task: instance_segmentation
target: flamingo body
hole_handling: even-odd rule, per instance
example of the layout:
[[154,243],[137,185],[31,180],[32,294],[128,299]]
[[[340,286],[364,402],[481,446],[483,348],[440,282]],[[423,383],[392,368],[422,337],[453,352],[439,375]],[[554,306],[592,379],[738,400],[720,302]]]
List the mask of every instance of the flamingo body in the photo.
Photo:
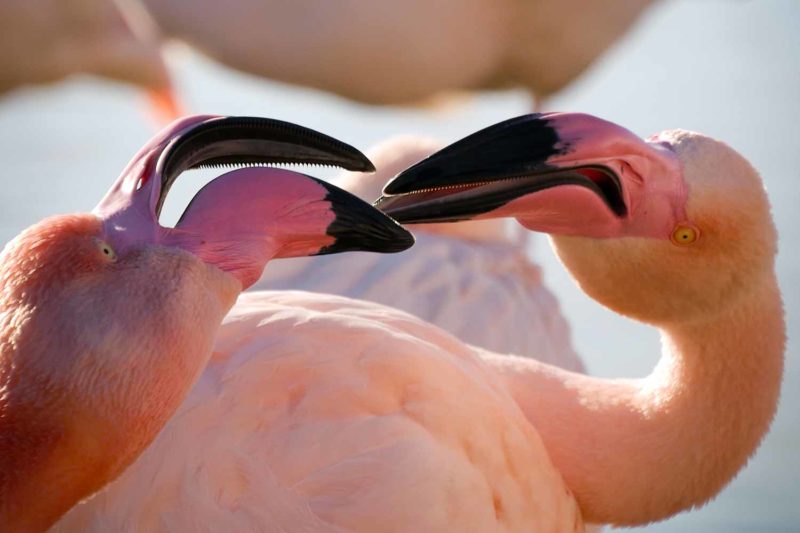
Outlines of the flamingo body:
[[[582,530],[580,512],[538,437],[503,385],[482,362],[474,350],[443,331],[405,313],[387,307],[331,295],[268,291],[243,294],[219,331],[212,361],[179,411],[136,465],[108,488],[64,517],[57,531],[150,530],[337,530],[360,531],[392,530],[405,523],[426,531],[472,530],[477,531],[556,530],[569,523]],[[332,345],[349,347],[346,351],[331,350]]]
[[345,295],[352,298],[372,301],[404,310],[441,327],[463,341],[501,353],[519,354],[575,371],[583,371],[583,364],[571,345],[569,327],[560,311],[556,297],[543,285],[541,270],[516,242],[475,243],[457,237],[417,232],[417,245],[406,253],[386,258],[369,254],[350,254],[341,257],[289,260],[271,265],[254,288],[281,290],[300,289],[315,292]]
[[653,0],[618,0],[598,2],[575,0],[452,0],[433,3],[417,0],[389,4],[346,1],[333,4],[317,0],[306,0],[289,3],[259,0],[238,0],[230,5],[207,0],[144,0],[166,35],[182,40],[231,67],[276,80],[317,88],[357,100],[377,104],[407,103],[431,98],[448,91],[509,87],[524,87],[540,98],[549,96],[577,77],[635,22]]

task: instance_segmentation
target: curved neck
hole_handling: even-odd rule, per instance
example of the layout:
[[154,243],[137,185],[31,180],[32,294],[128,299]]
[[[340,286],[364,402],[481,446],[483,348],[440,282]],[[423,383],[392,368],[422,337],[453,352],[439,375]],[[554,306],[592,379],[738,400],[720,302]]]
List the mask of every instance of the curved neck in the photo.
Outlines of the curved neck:
[[776,409],[782,373],[785,338],[782,304],[773,274],[735,306],[712,318],[691,323],[674,324],[663,328],[663,355],[653,373],[643,380],[606,380],[573,374],[526,359],[486,355],[487,360],[505,378],[510,391],[540,434],[553,461],[578,499],[586,522],[631,525],[655,521],[706,502],[723,488],[747,461],[767,431]]

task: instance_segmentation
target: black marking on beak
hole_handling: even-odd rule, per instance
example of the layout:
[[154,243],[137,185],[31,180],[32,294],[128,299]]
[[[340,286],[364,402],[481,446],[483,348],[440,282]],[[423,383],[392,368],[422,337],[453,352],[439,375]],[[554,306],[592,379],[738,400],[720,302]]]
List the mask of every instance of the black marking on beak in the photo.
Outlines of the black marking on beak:
[[161,156],[158,165],[161,177],[161,190],[156,209],[156,217],[160,215],[167,192],[180,174],[186,170],[195,168],[234,165],[305,164],[332,166],[354,171],[369,172],[376,170],[370,160],[354,147],[317,131],[284,121],[257,117],[223,117],[204,122],[183,132],[171,141]]
[[331,205],[335,218],[325,232],[336,239],[334,243],[322,248],[316,255],[323,255],[351,251],[362,251],[386,253],[400,252],[412,246],[415,242],[413,235],[392,219],[371,205],[350,193],[323,181],[316,180],[329,191],[325,198]]
[[407,169],[386,184],[382,193],[387,196],[440,187],[471,184],[494,180],[499,175],[523,175],[551,169],[546,162],[551,157],[566,153],[569,148],[559,137],[549,118],[535,113],[507,120],[480,130],[446,147]]

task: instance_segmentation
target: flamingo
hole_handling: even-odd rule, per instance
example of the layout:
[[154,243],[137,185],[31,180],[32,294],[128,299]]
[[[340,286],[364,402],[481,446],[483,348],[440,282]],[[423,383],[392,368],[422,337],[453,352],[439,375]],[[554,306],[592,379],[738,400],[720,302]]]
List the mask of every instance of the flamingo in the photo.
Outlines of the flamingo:
[[[382,303],[406,311],[446,330],[463,341],[498,352],[529,356],[573,371],[583,371],[583,365],[572,346],[567,322],[562,315],[555,297],[542,282],[541,269],[525,254],[526,240],[510,232],[505,220],[496,219],[450,224],[430,224],[413,226],[418,245],[401,254],[343,254],[321,258],[297,258],[273,263],[249,290],[302,290],[335,294]],[[377,169],[373,174],[345,172],[332,182],[365,200],[372,201],[378,197],[383,186],[391,177],[443,147],[442,143],[433,139],[416,136],[400,136],[383,142],[366,153]]]
[[160,36],[146,9],[136,0],[46,0],[33,3],[28,0],[4,0],[0,5],[0,95],[21,86],[54,82],[76,73],[89,73],[139,85],[147,90],[152,104],[161,115],[174,117],[177,112],[177,104],[172,92],[170,79],[161,51]]
[[335,253],[348,250],[399,251],[414,243],[410,235],[392,220],[350,194],[308,176],[284,170],[252,168],[227,173],[201,189],[174,228],[162,228],[157,221],[167,191],[183,169],[197,166],[236,163],[316,163],[366,170],[372,165],[358,150],[325,135],[284,122],[253,118],[198,116],[177,121],[141,149],[92,213],[51,217],[27,229],[4,247],[0,260],[0,530],[20,532],[45,530],[72,506],[115,478],[148,446],[181,403],[209,359],[215,332],[241,290],[257,280],[266,262],[275,257]]
[[333,3],[317,0],[287,2],[244,0],[224,4],[210,0],[143,0],[165,35],[182,40],[229,66],[264,77],[320,89],[363,102],[378,104],[408,103],[432,98],[446,91],[510,87],[524,87],[539,99],[549,97],[577,77],[631,26],[654,0],[614,0],[590,3],[579,0],[453,0],[434,2],[415,0],[393,3],[348,1]]
[[[763,183],[749,162],[725,144],[692,131],[674,130],[651,136],[644,142],[626,129],[589,115],[550,113],[525,116],[503,122],[459,141],[403,173],[385,188],[382,209],[403,223],[511,216],[528,229],[549,233],[558,257],[587,294],[614,311],[661,329],[663,354],[652,374],[643,380],[601,380],[548,369],[532,360],[484,355],[543,438],[551,456],[591,522],[631,525],[661,519],[681,510],[701,505],[718,492],[745,464],[769,428],[779,396],[786,336],[782,305],[773,265],[777,240]],[[578,433],[592,445],[576,452]]]
[[478,133],[431,156],[392,180],[378,206],[410,224],[513,216],[527,229],[548,232],[562,261],[586,293],[617,312],[658,327],[665,336],[662,357],[651,375],[643,379],[608,380],[577,374],[526,358],[493,353],[467,344],[411,315],[377,304],[337,296],[288,291],[245,293],[220,327],[210,364],[182,406],[139,460],[104,491],[73,509],[59,525],[59,531],[156,530],[312,530],[327,531],[582,530],[583,521],[627,525],[648,523],[703,504],[722,489],[754,453],[775,412],[782,372],[785,335],[782,305],[774,270],[776,236],[763,183],[747,161],[724,143],[696,133],[673,129],[643,140],[623,128],[586,114],[551,114],[520,117]]

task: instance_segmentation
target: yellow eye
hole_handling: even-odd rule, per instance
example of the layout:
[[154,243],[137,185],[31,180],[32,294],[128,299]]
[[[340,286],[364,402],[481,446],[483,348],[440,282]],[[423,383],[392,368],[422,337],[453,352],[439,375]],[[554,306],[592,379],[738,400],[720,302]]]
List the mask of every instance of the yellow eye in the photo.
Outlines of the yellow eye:
[[672,234],[671,239],[674,244],[681,245],[689,245],[693,243],[698,239],[700,232],[696,227],[687,223],[681,223],[676,226]]
[[97,245],[100,252],[104,258],[108,261],[112,262],[116,261],[117,257],[115,252],[111,246],[107,243],[103,241],[98,241]]

